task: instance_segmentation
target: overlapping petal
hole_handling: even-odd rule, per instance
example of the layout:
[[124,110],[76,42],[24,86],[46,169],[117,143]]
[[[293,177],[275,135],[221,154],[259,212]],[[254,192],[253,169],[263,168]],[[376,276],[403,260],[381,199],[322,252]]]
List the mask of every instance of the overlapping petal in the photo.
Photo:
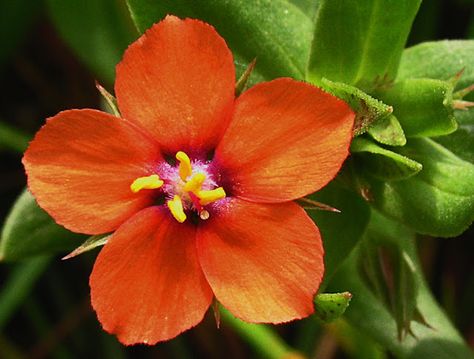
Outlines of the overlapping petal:
[[161,157],[155,143],[132,124],[102,112],[87,109],[65,111],[48,120],[34,138],[24,156],[23,161],[28,177],[28,185],[41,207],[47,211],[57,222],[74,231],[91,234],[98,234],[112,231],[137,211],[151,203],[150,192],[145,191],[135,194],[131,192],[130,185],[135,178],[153,173],[154,166]]
[[213,298],[213,294],[202,272],[197,258],[195,237],[196,226],[178,223],[161,207],[150,207],[138,213],[118,229],[100,253],[95,263],[90,280],[92,304],[104,329],[109,332],[116,334],[123,344],[143,343],[150,344],[169,339],[197,324],[201,321]]
[[218,300],[236,316],[248,322],[263,322],[280,323],[307,316],[313,312],[313,298],[320,284],[324,271],[322,243],[318,229],[306,214],[302,208],[292,202],[281,204],[259,204],[233,198],[226,207],[211,215],[210,219],[198,229],[198,255],[204,273]]
[[347,156],[352,134],[354,114],[346,103],[308,84],[285,78],[259,84],[244,93],[237,99],[233,118],[225,134],[216,151],[216,160],[220,163],[231,193],[245,199],[258,202],[280,202],[292,200],[304,196],[321,188],[335,177]]
[[150,29],[137,41],[128,48],[121,63],[117,67],[115,91],[120,109],[123,117],[138,124],[149,132],[162,146],[164,150],[173,154],[180,150],[191,152],[212,149],[221,137],[232,110],[234,98],[235,74],[232,55],[225,42],[211,26],[200,21],[188,19],[182,20],[171,15]]

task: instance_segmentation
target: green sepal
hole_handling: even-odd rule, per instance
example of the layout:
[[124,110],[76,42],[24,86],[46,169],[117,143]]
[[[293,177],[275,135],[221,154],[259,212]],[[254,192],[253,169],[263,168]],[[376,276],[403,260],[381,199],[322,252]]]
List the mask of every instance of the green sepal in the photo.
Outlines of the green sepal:
[[354,155],[354,159],[357,164],[357,168],[363,170],[376,178],[387,181],[400,180],[408,178],[415,175],[422,170],[422,164],[408,157],[384,148],[380,146],[368,139],[361,137],[357,137],[352,142],[351,147],[351,151]]
[[104,111],[109,113],[117,117],[121,116],[118,106],[116,98],[110,93],[101,85],[97,82],[96,83],[96,87],[101,95],[102,96],[102,100]]
[[390,146],[404,146],[406,143],[406,138],[402,127],[397,119],[394,115],[390,115],[381,119],[368,128],[368,133],[373,139],[382,144]]
[[393,110],[391,106],[389,106],[378,100],[370,96],[361,90],[353,86],[339,82],[334,82],[325,78],[322,78],[319,85],[327,92],[345,101],[352,109],[356,113],[354,128],[354,135],[359,135],[364,133],[373,124],[391,114]]
[[1,233],[0,246],[0,260],[5,261],[13,261],[35,256],[69,251],[78,246],[87,236],[71,232],[56,224],[50,216],[37,205],[35,200],[29,191],[25,190],[19,197],[8,215]]
[[318,85],[323,77],[357,86],[366,91],[370,92],[374,89],[391,83],[395,78],[401,55],[413,21],[418,10],[421,0],[399,0],[395,1],[377,0],[344,0],[340,1],[330,0],[321,0],[317,15],[310,58],[308,68],[307,79]]
[[395,115],[402,126],[404,132],[407,137],[429,137],[445,135],[454,132],[457,128],[457,123],[454,116],[453,99],[453,86],[452,82],[432,79],[407,79],[396,83],[389,89],[378,94],[378,97],[383,101],[393,106]]
[[255,67],[256,63],[256,59],[255,59],[250,62],[245,70],[239,78],[236,83],[235,88],[235,94],[237,98],[242,92],[243,92],[247,89],[251,75]]
[[423,170],[414,176],[404,180],[391,182],[368,179],[370,198],[374,206],[386,215],[408,226],[419,233],[440,237],[453,237],[462,233],[472,222],[474,218],[474,165],[461,159],[444,147],[432,140],[427,138],[409,140],[406,146],[397,149],[403,155],[407,155],[423,165]]
[[319,294],[315,297],[314,301],[315,307],[315,313],[319,318],[325,322],[330,322],[335,320],[339,318],[344,314],[350,303],[352,296],[351,292],[344,292],[340,293],[325,293]]
[[111,235],[109,234],[105,234],[103,235],[95,235],[90,237],[78,247],[76,248],[71,252],[62,258],[63,260],[70,259],[89,251],[101,246],[105,245],[109,239]]

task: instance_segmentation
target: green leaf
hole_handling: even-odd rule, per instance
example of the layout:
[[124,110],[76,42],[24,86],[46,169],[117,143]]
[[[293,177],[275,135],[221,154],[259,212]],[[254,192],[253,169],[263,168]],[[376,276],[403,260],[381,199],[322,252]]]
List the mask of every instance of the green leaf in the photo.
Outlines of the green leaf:
[[[457,90],[465,88],[474,83],[474,40],[443,40],[445,41],[427,42],[409,48],[404,51],[401,59],[398,79],[419,78],[429,78],[443,80],[450,80],[460,71],[464,69],[462,76],[457,83],[456,88]],[[474,99],[474,94],[471,94],[469,98]]]
[[93,0],[75,1],[47,0],[49,14],[54,24],[65,41],[74,51],[77,55],[100,79],[108,84],[112,84],[115,76],[115,66],[121,59],[124,51],[128,45],[136,38],[137,34],[129,18],[126,7],[122,2],[114,0],[103,0],[99,1]]
[[364,332],[393,353],[395,357],[412,359],[427,358],[445,359],[460,358],[473,358],[472,352],[463,340],[432,296],[424,280],[421,268],[416,254],[415,235],[412,231],[388,219],[373,211],[370,224],[367,229],[367,235],[371,240],[375,239],[383,243],[388,243],[398,246],[399,250],[407,255],[414,267],[415,280],[418,290],[414,299],[421,317],[428,318],[430,327],[416,321],[411,323],[411,329],[416,337],[409,336],[400,341],[398,337],[396,321],[387,308],[373,293],[365,283],[363,275],[359,270],[360,264],[359,260],[364,261],[365,257],[360,258],[356,251],[344,264],[340,271],[336,275],[330,286],[332,291],[348,290],[354,295],[351,304],[346,312],[345,317],[350,323]]
[[293,4],[299,8],[303,13],[311,19],[315,19],[316,15],[320,2],[319,0],[289,0],[289,2]]
[[256,73],[268,79],[284,76],[288,76],[299,79],[303,79],[309,54],[309,49],[312,33],[312,22],[298,7],[283,0],[262,0],[258,1],[236,0],[183,0],[165,1],[143,0],[127,0],[134,21],[141,33],[168,14],[173,14],[182,18],[188,17],[201,19],[215,26],[220,35],[223,36],[238,61],[244,65],[240,70],[238,77],[253,59],[257,57]]
[[375,143],[365,138],[358,137],[353,140],[351,147],[351,151],[354,155],[354,160],[356,161],[358,169],[364,170],[371,175],[382,180],[391,181],[405,179],[418,173],[422,168],[421,164],[407,157],[379,146]]
[[361,246],[361,255],[363,259],[360,261],[366,272],[368,281],[378,299],[382,301],[395,319],[397,326],[397,331],[399,340],[404,340],[407,334],[412,334],[411,325],[417,314],[415,297],[416,298],[418,291],[418,284],[415,279],[415,272],[414,265],[404,249],[400,248],[399,243],[386,242],[382,236],[370,236],[371,231],[367,231],[367,237]]
[[319,294],[315,297],[314,301],[315,305],[315,313],[319,318],[325,322],[330,322],[335,320],[341,317],[345,312],[349,305],[350,301],[352,297],[351,293],[347,292],[341,293],[325,293]]
[[339,186],[334,181],[327,186],[309,197],[315,200],[325,203],[340,210],[340,213],[307,209],[308,213],[320,230],[324,245],[325,251],[325,283],[329,280],[356,245],[362,236],[369,219],[370,212],[369,207],[359,196],[352,192]]
[[435,141],[443,146],[460,158],[473,164],[474,164],[474,123],[470,125],[469,124],[461,125],[458,127],[457,131],[449,135],[445,136],[438,137],[434,139]]
[[404,134],[403,130],[397,118],[393,115],[389,115],[372,124],[368,129],[369,135],[375,140],[380,143],[391,146],[404,146],[406,143],[406,138]]
[[6,220],[1,234],[0,247],[0,260],[5,261],[9,261],[18,260],[33,256],[56,253],[56,252],[69,251],[80,244],[87,237],[85,236],[71,232],[56,224],[47,213],[42,210],[37,204],[31,193],[25,190],[20,196],[14,205]]
[[368,128],[374,123],[388,116],[393,111],[392,107],[387,105],[380,101],[372,97],[355,87],[342,83],[330,81],[330,80],[323,78],[320,83],[323,89],[329,93],[347,102],[352,109],[356,114],[354,128],[355,135],[359,135],[367,131]]
[[409,156],[423,165],[423,170],[416,175],[402,181],[384,182],[369,179],[371,196],[374,206],[388,216],[412,228],[419,233],[435,236],[448,237],[456,236],[463,232],[472,222],[474,218],[474,165],[457,157],[451,152],[439,144],[429,139],[413,139],[398,151],[403,155]]
[[428,137],[444,135],[454,132],[458,126],[454,116],[453,101],[452,97],[453,93],[453,84],[449,81],[422,78],[424,79],[408,79],[395,83],[395,85],[384,91],[379,91],[379,98],[386,103],[392,105],[394,109],[394,114],[402,126],[404,132],[407,137]]
[[422,0],[342,0],[338,1],[330,0],[321,0],[316,22],[307,77],[311,82],[319,84],[323,77],[336,81],[343,82],[354,85],[369,92],[394,80],[405,43],[413,21]]

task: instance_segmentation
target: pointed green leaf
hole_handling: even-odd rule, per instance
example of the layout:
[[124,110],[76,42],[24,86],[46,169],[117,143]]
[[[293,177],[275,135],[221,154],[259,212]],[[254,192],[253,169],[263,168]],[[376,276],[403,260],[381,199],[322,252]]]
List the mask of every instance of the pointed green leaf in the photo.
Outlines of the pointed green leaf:
[[370,126],[375,123],[391,114],[393,110],[391,106],[389,106],[365,93],[357,88],[343,83],[331,81],[325,78],[320,81],[320,86],[329,93],[347,102],[352,109],[356,114],[354,128],[355,135],[359,135],[367,131]]
[[384,91],[380,91],[378,97],[384,102],[393,106],[395,115],[402,126],[404,132],[407,137],[428,137],[444,135],[454,132],[457,127],[457,123],[454,117],[453,98],[452,100],[453,88],[452,82],[432,79],[408,79],[396,83],[395,85]]
[[435,236],[448,237],[456,236],[463,232],[472,222],[474,218],[474,165],[461,159],[439,144],[429,139],[412,139],[403,147],[398,150],[402,155],[408,155],[423,165],[423,170],[416,175],[405,180],[389,182],[370,180],[370,189],[373,205],[385,214],[412,228],[419,233]]
[[[284,0],[264,0],[258,1],[236,0],[177,0],[170,2],[147,0],[127,0],[134,21],[141,33],[168,14],[172,14],[183,18],[187,17],[198,18],[213,25],[224,38],[235,56],[244,66],[239,68],[238,77],[253,59],[257,58],[256,74],[261,74],[264,78],[271,79],[276,77],[287,76],[299,79],[304,78],[312,33],[312,22],[298,7]],[[253,84],[256,78],[251,78]]]
[[[399,79],[414,78],[422,78],[424,77],[443,80],[448,80],[452,79],[454,75],[463,70],[462,75],[456,83],[455,90],[460,90],[474,84],[474,40],[443,40],[445,41],[428,42],[417,45],[405,50],[401,59],[399,75]],[[466,111],[455,111],[454,115],[460,126],[457,131],[450,135],[436,138],[435,140],[447,148],[462,159],[474,163],[474,130],[474,109],[472,108]],[[470,100],[474,100],[474,92],[472,92],[464,98]]]
[[[456,85],[457,90],[463,89],[474,83],[474,40],[443,40],[445,41],[427,42],[412,47],[405,50],[401,59],[398,79],[419,78],[427,78],[443,80],[450,80],[460,71],[464,69],[463,73]],[[471,93],[467,98],[474,99],[474,94]]]
[[396,321],[387,308],[368,288],[362,274],[359,270],[360,264],[359,259],[363,262],[367,259],[356,252],[344,263],[342,268],[335,276],[329,288],[331,291],[348,290],[353,294],[353,298],[344,318],[371,337],[398,358],[416,359],[423,358],[449,359],[456,358],[473,358],[472,352],[432,296],[422,276],[422,271],[416,253],[415,235],[413,231],[373,211],[371,215],[371,220],[367,229],[367,236],[372,240],[376,240],[380,243],[392,244],[398,246],[400,251],[406,253],[414,267],[415,279],[418,290],[416,297],[417,310],[423,318],[428,318],[430,327],[418,322],[417,312],[414,318],[415,322],[411,322],[411,329],[416,337],[409,336],[400,341],[398,337]]
[[411,327],[412,320],[415,320],[416,306],[416,298],[418,290],[418,284],[415,279],[415,272],[413,264],[411,260],[403,249],[396,243],[387,243],[382,238],[370,236],[370,232],[367,232],[367,237],[361,244],[361,266],[365,270],[368,283],[377,297],[385,306],[395,319],[397,326],[397,331],[399,340],[404,340],[407,334],[412,334]]
[[355,160],[359,169],[364,170],[371,175],[382,180],[391,181],[405,179],[418,173],[422,169],[422,165],[416,161],[400,154],[384,148],[365,138],[358,137],[353,140],[351,147],[351,151],[354,155]]
[[315,305],[315,313],[319,318],[325,322],[330,322],[335,320],[339,318],[344,314],[350,303],[352,297],[351,293],[347,292],[341,293],[325,293],[319,294],[315,297],[314,301]]
[[137,35],[129,16],[126,7],[122,2],[114,0],[103,0],[99,1],[93,0],[73,1],[47,0],[47,7],[53,23],[66,43],[70,46],[80,59],[103,81],[112,85],[115,75],[115,66],[121,59],[124,51]]
[[394,146],[404,146],[406,143],[406,138],[404,134],[403,130],[397,118],[393,115],[389,115],[377,121],[368,128],[368,132],[371,137],[378,142],[385,145]]
[[413,21],[422,0],[343,0],[339,1],[329,0],[321,0],[316,22],[307,77],[312,82],[318,84],[323,77],[336,81],[343,82],[354,85],[369,92],[376,88],[387,84],[394,80],[405,43]]
[[78,246],[87,236],[73,233],[56,224],[47,213],[42,210],[37,204],[31,193],[25,190],[20,196],[14,205],[6,220],[1,234],[0,247],[0,260],[7,261],[20,260],[28,257],[66,251]]

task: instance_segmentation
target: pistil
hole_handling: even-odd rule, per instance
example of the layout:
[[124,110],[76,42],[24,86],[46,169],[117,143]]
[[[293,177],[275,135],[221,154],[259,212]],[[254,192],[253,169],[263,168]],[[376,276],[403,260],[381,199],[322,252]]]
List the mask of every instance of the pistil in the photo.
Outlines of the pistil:
[[161,171],[160,174],[163,175],[163,180],[156,174],[144,177],[137,178],[130,186],[132,192],[136,193],[144,189],[157,189],[163,186],[162,191],[169,199],[165,202],[172,215],[179,223],[183,223],[187,218],[187,211],[192,210],[196,212],[202,220],[207,220],[211,214],[204,207],[214,202],[222,199],[226,197],[226,193],[222,187],[213,188],[216,184],[207,172],[207,165],[197,162],[193,164],[187,154],[182,151],[178,151],[175,156],[178,163],[177,167],[172,167],[168,170]]

